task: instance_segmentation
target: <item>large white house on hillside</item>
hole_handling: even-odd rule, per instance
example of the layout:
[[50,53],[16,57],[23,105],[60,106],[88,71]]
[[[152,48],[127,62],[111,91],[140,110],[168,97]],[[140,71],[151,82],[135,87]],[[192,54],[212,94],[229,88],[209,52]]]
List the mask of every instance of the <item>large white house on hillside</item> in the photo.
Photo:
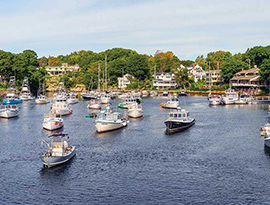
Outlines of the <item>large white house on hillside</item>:
[[153,80],[153,87],[155,87],[157,89],[161,89],[176,88],[177,86],[177,84],[174,78],[174,74],[170,73],[157,73],[152,76],[156,79]]
[[133,76],[129,74],[126,74],[122,77],[118,77],[118,88],[123,89],[127,87],[127,85],[131,83],[129,79],[131,78],[135,78]]
[[189,77],[193,77],[195,82],[196,82],[200,79],[201,80],[206,78],[206,73],[202,68],[202,67],[197,64],[195,64],[197,65],[193,64],[187,67],[187,68],[189,72]]

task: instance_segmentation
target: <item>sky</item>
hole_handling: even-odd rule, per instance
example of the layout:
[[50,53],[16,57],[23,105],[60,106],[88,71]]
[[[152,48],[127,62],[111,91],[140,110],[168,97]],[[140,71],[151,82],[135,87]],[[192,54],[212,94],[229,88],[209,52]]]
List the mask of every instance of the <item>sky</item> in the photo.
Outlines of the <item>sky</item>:
[[210,52],[220,50],[229,51],[233,53],[245,52],[247,48],[259,45],[270,45],[270,0],[264,0],[139,0],[24,0],[0,0],[0,50],[18,53],[28,49],[35,50],[39,57],[65,55],[75,51],[88,50],[98,52],[117,47],[135,50],[141,54],[154,55],[157,50],[165,51],[171,51],[181,59],[188,59],[195,60],[198,55],[206,55]]

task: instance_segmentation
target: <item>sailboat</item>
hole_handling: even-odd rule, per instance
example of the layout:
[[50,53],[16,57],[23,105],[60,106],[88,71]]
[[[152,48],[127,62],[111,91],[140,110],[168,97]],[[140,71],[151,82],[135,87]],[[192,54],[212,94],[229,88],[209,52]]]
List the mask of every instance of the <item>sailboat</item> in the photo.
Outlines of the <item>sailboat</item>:
[[46,93],[44,88],[44,84],[40,83],[39,86],[39,87],[36,100],[35,99],[36,104],[45,104],[49,103],[49,101],[46,96]]
[[217,105],[221,104],[222,100],[221,96],[219,95],[212,95],[211,92],[210,76],[210,62],[209,65],[209,87],[210,91],[208,95],[209,106],[210,105]]

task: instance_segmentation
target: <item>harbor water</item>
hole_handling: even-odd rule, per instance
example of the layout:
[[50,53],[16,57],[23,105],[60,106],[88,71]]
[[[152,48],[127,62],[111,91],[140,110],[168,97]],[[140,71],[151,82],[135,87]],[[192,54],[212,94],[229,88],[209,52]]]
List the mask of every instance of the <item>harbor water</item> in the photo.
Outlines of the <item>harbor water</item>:
[[[71,106],[74,114],[64,117],[64,131],[70,135],[69,143],[76,146],[77,154],[71,161],[61,166],[48,169],[44,168],[39,158],[41,151],[41,140],[51,133],[42,129],[43,114],[49,111],[50,105],[36,105],[32,102],[25,102],[20,105],[19,117],[11,119],[0,119],[0,204],[125,204],[270,204],[270,198],[267,190],[270,180],[270,152],[264,146],[263,140],[260,136],[260,127],[268,122],[268,104],[245,105],[209,106],[206,97],[197,96],[180,97],[180,105],[190,111],[190,116],[196,119],[195,125],[182,132],[171,135],[166,135],[164,122],[167,118],[168,110],[160,109],[160,102],[164,102],[162,98],[145,98],[143,103],[144,117],[140,119],[130,119],[129,125],[122,129],[106,133],[96,134],[93,119],[84,117],[91,112],[87,107],[87,100]],[[114,100],[112,104],[114,108],[120,100]]]

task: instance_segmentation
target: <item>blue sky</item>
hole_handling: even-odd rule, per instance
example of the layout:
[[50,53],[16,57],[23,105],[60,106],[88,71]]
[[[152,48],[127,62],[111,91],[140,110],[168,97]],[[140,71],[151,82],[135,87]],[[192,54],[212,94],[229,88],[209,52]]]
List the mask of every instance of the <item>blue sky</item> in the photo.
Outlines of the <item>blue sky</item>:
[[91,50],[97,52],[103,51],[110,48],[119,47],[132,49],[142,54],[152,55],[158,50],[174,52],[180,59],[194,59],[199,55],[205,55],[210,51],[225,50],[233,53],[244,52],[248,48],[258,45],[270,45],[270,0],[221,0],[217,1],[211,0],[132,0],[49,0],[45,1],[37,0],[0,0],[0,49],[17,53],[27,49],[32,49],[36,51],[39,57],[44,56],[65,54],[81,50]]

